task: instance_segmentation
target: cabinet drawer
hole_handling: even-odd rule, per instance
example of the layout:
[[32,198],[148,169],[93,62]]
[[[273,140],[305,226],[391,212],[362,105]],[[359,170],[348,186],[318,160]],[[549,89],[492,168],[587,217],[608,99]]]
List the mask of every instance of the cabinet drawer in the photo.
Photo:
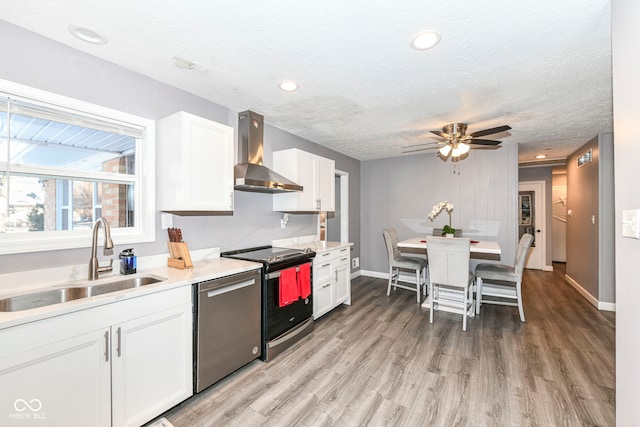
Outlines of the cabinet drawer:
[[321,260],[323,261],[332,260],[339,257],[350,256],[350,247],[343,247],[322,252],[318,252],[316,255],[315,260]]
[[331,264],[331,260],[314,260],[313,266],[314,278],[313,282],[314,286],[327,280],[331,278],[332,273]]

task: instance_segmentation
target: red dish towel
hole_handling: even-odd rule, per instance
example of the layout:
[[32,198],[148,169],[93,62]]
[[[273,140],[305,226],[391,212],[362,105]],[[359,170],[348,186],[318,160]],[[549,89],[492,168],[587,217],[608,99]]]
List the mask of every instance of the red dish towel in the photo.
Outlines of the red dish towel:
[[308,297],[311,293],[311,285],[310,266],[309,262],[300,266],[298,274],[297,279],[298,288],[300,297],[304,299]]
[[296,279],[296,269],[297,268],[293,267],[288,269],[282,270],[279,280],[279,307],[283,307],[290,304],[295,301],[299,299],[299,294],[298,287]]

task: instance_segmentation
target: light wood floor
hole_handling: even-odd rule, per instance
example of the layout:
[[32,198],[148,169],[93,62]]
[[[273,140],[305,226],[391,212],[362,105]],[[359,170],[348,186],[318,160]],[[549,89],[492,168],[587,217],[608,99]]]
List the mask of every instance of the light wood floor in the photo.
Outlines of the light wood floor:
[[523,288],[526,323],[520,323],[516,307],[483,305],[480,316],[469,320],[467,333],[462,331],[461,316],[436,311],[433,325],[429,323],[429,313],[417,304],[413,293],[400,289],[386,297],[386,280],[361,277],[352,282],[352,306],[342,306],[318,320],[313,334],[269,363],[256,361],[163,415],[176,427],[215,426],[350,426],[354,425],[427,426],[615,426],[615,322],[613,313],[599,312],[563,280],[564,264],[556,264],[554,272],[526,271]]

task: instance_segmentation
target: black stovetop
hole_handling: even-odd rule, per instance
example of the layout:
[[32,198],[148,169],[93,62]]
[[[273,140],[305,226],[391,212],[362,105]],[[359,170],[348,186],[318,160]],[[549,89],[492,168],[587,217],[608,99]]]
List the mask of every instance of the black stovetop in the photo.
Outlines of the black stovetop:
[[315,252],[309,248],[303,250],[299,249],[284,248],[268,246],[255,247],[224,252],[220,255],[224,257],[259,262],[263,263],[268,269],[272,271],[289,265],[302,263],[310,260],[315,256]]

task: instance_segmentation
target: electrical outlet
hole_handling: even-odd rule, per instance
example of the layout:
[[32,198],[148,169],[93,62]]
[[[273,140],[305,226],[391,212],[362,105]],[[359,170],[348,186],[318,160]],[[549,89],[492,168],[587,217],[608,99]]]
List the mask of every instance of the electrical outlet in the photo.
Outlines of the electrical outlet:
[[625,237],[640,239],[640,210],[623,210],[622,227],[622,235]]
[[359,257],[354,257],[352,260],[352,268],[358,268],[359,266]]
[[173,220],[173,215],[168,213],[162,213],[161,216],[161,224],[162,222],[161,228],[163,229],[167,229],[173,227],[173,223],[172,218]]

